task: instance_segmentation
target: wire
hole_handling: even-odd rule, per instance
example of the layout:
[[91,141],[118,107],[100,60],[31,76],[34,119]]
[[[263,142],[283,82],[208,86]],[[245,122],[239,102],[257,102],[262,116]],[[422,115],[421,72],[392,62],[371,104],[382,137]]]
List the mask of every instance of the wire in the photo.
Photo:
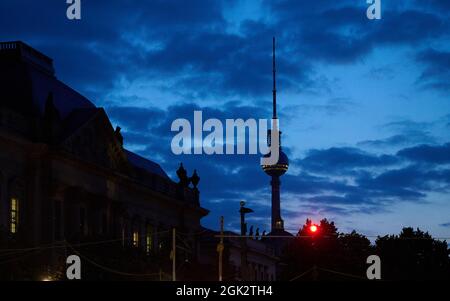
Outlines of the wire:
[[212,230],[206,229],[204,229],[204,230],[196,232],[191,233],[187,233],[183,232],[177,230],[176,233],[182,235],[194,235],[194,236],[203,234],[204,233],[211,231]]
[[35,247],[17,249],[4,249],[0,250],[0,256],[4,256],[6,257],[11,255],[18,254],[25,252],[31,251],[48,249],[60,247],[61,246],[55,246],[55,244],[60,243],[62,243],[62,241],[54,243]]
[[[66,245],[59,245],[60,243],[64,244],[64,241],[58,241],[53,243],[45,245],[33,247],[26,248],[4,249],[0,249],[0,255],[1,256],[6,254],[1,254],[3,252],[11,252],[16,251],[20,252],[25,251],[29,251],[41,249],[62,248],[66,247],[64,246]],[[125,239],[125,240],[132,239],[131,235],[130,237],[108,240],[102,240],[83,243],[73,244],[73,246],[81,247],[82,246],[87,246],[104,244],[121,241]],[[155,232],[152,233],[157,235],[160,234],[165,233],[170,231],[168,230],[165,231]]]
[[336,271],[323,268],[317,268],[317,269],[334,274],[335,274],[348,277],[353,278],[364,280],[366,280],[368,279],[360,276],[344,273]]
[[30,256],[31,255],[35,255],[40,253],[41,251],[42,250],[37,250],[37,251],[35,254],[33,251],[27,254],[25,254],[21,256],[16,257],[9,260],[7,260],[0,262],[0,266],[1,265],[8,263],[17,261],[25,258]]
[[162,274],[160,273],[139,274],[124,272],[115,270],[100,264],[96,262],[75,250],[70,244],[66,243],[69,248],[74,252],[79,255],[79,256],[93,265],[108,272],[124,276],[139,277],[143,277],[158,276]]
[[304,276],[310,272],[314,269],[314,266],[312,267],[306,271],[299,275],[295,277],[288,281],[294,281]]

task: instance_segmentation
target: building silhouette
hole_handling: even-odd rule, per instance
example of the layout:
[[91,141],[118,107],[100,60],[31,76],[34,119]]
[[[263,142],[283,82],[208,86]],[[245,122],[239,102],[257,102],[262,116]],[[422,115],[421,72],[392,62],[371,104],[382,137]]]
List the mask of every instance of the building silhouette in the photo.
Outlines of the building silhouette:
[[[0,42],[0,244],[2,249],[26,250],[36,248],[37,252],[11,254],[1,259],[12,260],[11,264],[2,267],[0,277],[11,279],[37,279],[48,272],[57,273],[62,265],[65,269],[65,256],[71,249],[89,242],[98,249],[106,249],[103,254],[92,247],[92,258],[103,260],[112,254],[113,245],[124,249],[124,256],[118,254],[116,258],[130,258],[130,265],[121,263],[124,269],[133,270],[131,262],[138,259],[135,270],[142,274],[163,271],[168,271],[171,235],[170,231],[173,227],[179,231],[184,248],[178,255],[180,262],[196,262],[198,244],[195,234],[201,230],[200,219],[209,213],[200,205],[197,174],[187,177],[181,166],[182,177],[178,183],[171,180],[159,165],[125,149],[119,127],[114,129],[105,111],[57,79],[51,59],[22,42]],[[113,273],[96,274],[92,272],[88,277],[108,279]],[[99,244],[103,241],[111,241],[110,244]],[[14,260],[25,254],[27,258]]]

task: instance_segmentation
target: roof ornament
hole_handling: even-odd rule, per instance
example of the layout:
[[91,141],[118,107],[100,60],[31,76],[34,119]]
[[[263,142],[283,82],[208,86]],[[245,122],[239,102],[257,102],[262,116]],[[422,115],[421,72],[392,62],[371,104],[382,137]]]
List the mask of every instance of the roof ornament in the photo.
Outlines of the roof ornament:
[[190,179],[190,180],[192,183],[195,189],[196,187],[197,189],[197,186],[200,180],[200,178],[197,173],[196,169],[195,169],[193,174],[191,178]]
[[180,167],[178,168],[177,172],[176,172],[179,179],[179,184],[180,184],[185,187],[187,187],[188,186],[190,181],[188,177],[187,178],[187,173],[182,163],[180,163]]
[[123,137],[121,133],[121,128],[120,126],[116,126],[115,133],[115,135],[119,142],[122,147],[123,145]]

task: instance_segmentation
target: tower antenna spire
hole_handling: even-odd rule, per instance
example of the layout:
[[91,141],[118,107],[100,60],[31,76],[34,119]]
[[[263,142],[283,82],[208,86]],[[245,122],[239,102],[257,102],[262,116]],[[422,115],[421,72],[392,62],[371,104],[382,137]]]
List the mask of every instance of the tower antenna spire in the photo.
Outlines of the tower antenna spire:
[[271,218],[271,235],[282,234],[280,235],[285,235],[283,218],[281,218],[280,185],[280,177],[288,170],[289,162],[286,155],[281,148],[281,133],[278,129],[277,125],[278,121],[276,107],[276,57],[275,53],[276,45],[275,37],[273,37],[273,108],[273,117],[272,129],[268,131],[268,136],[267,141],[269,146],[273,146],[271,142],[272,131],[276,130],[279,132],[278,139],[280,139],[278,144],[279,150],[279,157],[276,164],[268,165],[262,165],[263,171],[271,177],[271,189],[272,187],[271,196],[272,207]]
[[276,102],[276,80],[276,66],[275,47],[275,37],[273,37],[273,119],[277,119]]

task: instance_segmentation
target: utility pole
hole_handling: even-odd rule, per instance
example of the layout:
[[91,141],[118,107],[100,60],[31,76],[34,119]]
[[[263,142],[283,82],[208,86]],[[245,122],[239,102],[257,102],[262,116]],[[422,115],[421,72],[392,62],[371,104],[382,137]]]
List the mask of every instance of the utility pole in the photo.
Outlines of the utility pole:
[[219,265],[218,263],[219,269],[219,281],[222,281],[223,279],[223,259],[224,241],[223,237],[224,233],[224,218],[225,217],[221,216],[220,221],[220,242],[218,245],[217,250],[219,254]]
[[176,230],[177,229],[173,228],[172,235],[173,236],[172,239],[172,281],[176,281]]
[[253,211],[253,210],[249,208],[244,207],[246,202],[242,201],[240,203],[240,208],[239,212],[240,212],[241,234],[241,276],[242,280],[250,280],[246,278],[248,278],[247,253],[247,240],[246,236],[247,230],[247,225],[245,222],[245,214],[254,212]]

